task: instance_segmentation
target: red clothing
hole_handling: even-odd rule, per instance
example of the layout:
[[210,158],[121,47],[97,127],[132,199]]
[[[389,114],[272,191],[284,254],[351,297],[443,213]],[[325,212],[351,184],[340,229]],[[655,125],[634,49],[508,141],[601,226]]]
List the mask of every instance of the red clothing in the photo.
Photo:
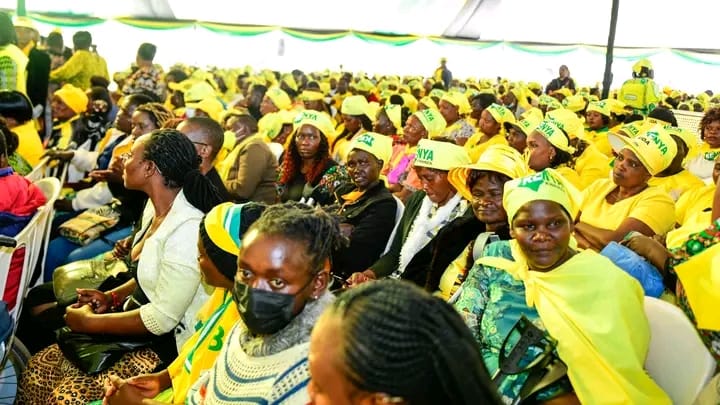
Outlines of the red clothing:
[[[0,234],[13,237],[17,235],[32,218],[38,208],[46,203],[46,199],[41,190],[24,177],[17,174],[8,168],[0,169],[0,217]],[[23,247],[13,253],[7,278],[3,299],[7,304],[9,310],[15,307],[24,260],[25,248]]]

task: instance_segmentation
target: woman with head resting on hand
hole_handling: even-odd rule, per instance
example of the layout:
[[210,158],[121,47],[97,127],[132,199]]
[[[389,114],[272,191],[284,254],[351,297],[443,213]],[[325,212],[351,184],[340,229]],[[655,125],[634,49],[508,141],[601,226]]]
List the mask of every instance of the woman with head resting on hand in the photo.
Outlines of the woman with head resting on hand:
[[442,273],[434,273],[430,275],[426,288],[429,292],[438,290],[440,297],[446,300],[450,299],[462,284],[477,258],[475,253],[480,253],[484,245],[496,240],[510,240],[507,216],[502,204],[504,184],[510,181],[527,175],[529,171],[521,155],[514,149],[507,145],[490,145],[476,163],[451,169],[448,175],[448,180],[466,200],[470,202],[475,216],[484,226],[483,234],[478,235]]
[[650,178],[666,169],[671,163],[676,154],[676,142],[660,125],[642,129],[633,139],[609,133],[608,138],[618,155],[614,162],[612,179],[599,179],[583,190],[583,200],[578,221],[575,227],[575,237],[580,247],[601,250],[612,241],[621,241],[630,231],[636,231],[648,236],[663,235],[672,229],[675,222],[674,212],[675,204],[664,189],[647,185]]
[[308,386],[311,405],[383,404],[456,404],[500,404],[499,398],[485,368],[472,336],[456,312],[448,305],[410,284],[395,280],[380,280],[341,294],[324,313],[313,330],[309,358],[311,380]]
[[[638,282],[606,258],[591,250],[577,251],[571,246],[573,219],[578,214],[579,192],[551,168],[541,172],[506,183],[503,199],[513,240],[491,243],[485,250],[485,254],[473,267],[454,306],[460,313],[477,340],[486,365],[493,376],[498,370],[503,343],[521,317],[525,317],[548,337],[558,341],[553,353],[567,366],[567,378],[561,378],[531,395],[537,401],[556,399],[579,400],[582,404],[601,398],[608,403],[670,403],[665,393],[652,381],[643,368],[650,337],[649,325],[643,307],[643,290]],[[515,375],[505,375],[499,386],[504,401],[524,400],[533,387],[524,387],[533,371],[525,371]],[[541,350],[533,347],[522,360],[523,365],[543,355]]]
[[150,372],[163,363],[167,364],[177,356],[178,350],[192,334],[196,313],[208,297],[200,281],[200,273],[197,268],[197,230],[203,214],[222,201],[215,188],[199,170],[200,159],[192,142],[177,130],[165,129],[154,131],[135,140],[130,154],[125,160],[123,179],[125,188],[142,191],[150,197],[144,212],[140,229],[136,235],[127,260],[129,270],[135,278],[108,292],[85,289],[78,290],[78,302],[67,309],[64,322],[71,331],[91,335],[106,335],[147,337],[149,343],[146,347],[126,353],[107,369],[93,370],[93,375],[83,371],[63,355],[58,345],[53,345],[35,355],[24,372],[20,383],[19,398],[21,403],[48,403],[84,404],[102,397],[104,380],[110,373],[126,378],[139,373]]
[[413,169],[422,183],[422,190],[412,194],[408,200],[389,250],[367,270],[352,274],[348,282],[352,286],[371,280],[387,277],[400,278],[411,281],[420,286],[425,286],[431,274],[442,274],[449,264],[482,229],[482,225],[474,216],[470,205],[448,180],[448,170],[469,164],[467,154],[463,148],[452,143],[422,139],[419,143]]
[[232,292],[237,265],[237,254],[241,246],[240,240],[247,229],[260,217],[266,207],[261,204],[251,202],[244,204],[223,203],[212,209],[204,218],[200,225],[198,244],[198,260],[203,284],[214,288],[213,293],[198,313],[195,333],[185,344],[176,359],[166,368],[159,372],[134,376],[126,380],[113,376],[111,383],[106,388],[105,397],[114,402],[125,397],[124,403],[140,403],[147,398],[153,398],[158,401],[173,403],[185,403],[187,392],[202,372],[211,367],[224,344],[228,333],[240,317],[232,299]]

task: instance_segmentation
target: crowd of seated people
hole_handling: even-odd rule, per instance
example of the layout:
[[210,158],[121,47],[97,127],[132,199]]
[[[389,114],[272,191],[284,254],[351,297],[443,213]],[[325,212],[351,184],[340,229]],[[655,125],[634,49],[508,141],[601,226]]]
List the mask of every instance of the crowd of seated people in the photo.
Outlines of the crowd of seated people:
[[[615,92],[601,100],[596,89],[560,86],[542,94],[540,84],[508,81],[360,75],[344,72],[308,73],[173,67],[166,73],[152,63],[155,47],[144,43],[138,51],[139,68],[112,94],[107,88],[106,69],[85,45],[86,34],[76,37],[75,75],[62,66],[50,73],[52,127],[43,132],[23,88],[0,91],[0,235],[15,236],[47,200],[24,175],[46,159],[68,172],[52,224],[45,262],[41,282],[25,293],[17,335],[33,354],[18,380],[17,404],[226,404],[233,403],[346,404],[608,403],[669,404],[673,395],[644,369],[653,336],[644,306],[648,279],[659,279],[662,300],[683,310],[712,358],[720,359],[719,287],[717,279],[720,232],[720,98],[698,95],[706,110],[698,128],[680,128],[672,110],[688,96],[675,92],[643,110],[623,103]],[[12,261],[3,299],[13,306],[23,262]],[[639,255],[644,274],[615,260],[610,248]],[[116,269],[89,284],[98,267]],[[68,297],[59,294],[67,285],[78,286]],[[712,397],[714,380],[704,394]]]

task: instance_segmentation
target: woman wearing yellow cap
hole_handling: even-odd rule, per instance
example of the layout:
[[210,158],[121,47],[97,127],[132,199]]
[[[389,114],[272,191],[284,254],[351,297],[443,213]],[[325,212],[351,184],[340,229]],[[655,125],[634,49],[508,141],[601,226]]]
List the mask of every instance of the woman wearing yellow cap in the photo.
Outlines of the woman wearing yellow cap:
[[377,116],[372,131],[391,137],[393,141],[393,145],[404,144],[404,141],[402,136],[403,130],[403,123],[407,122],[411,111],[406,108],[395,104],[389,104],[378,110]]
[[448,176],[450,182],[466,200],[470,201],[476,219],[484,225],[483,233],[476,239],[470,242],[466,248],[450,265],[442,274],[430,274],[426,288],[429,292],[438,290],[442,299],[447,300],[452,297],[463,282],[476,259],[480,256],[485,245],[497,240],[510,240],[507,215],[502,205],[503,189],[504,184],[513,179],[523,177],[528,174],[527,167],[521,155],[514,149],[506,145],[491,145],[480,157],[476,163],[469,165],[451,169]]
[[133,391],[140,397],[152,398],[165,403],[184,403],[188,392],[201,373],[211,367],[225,343],[228,333],[240,318],[232,299],[232,292],[237,266],[237,254],[242,245],[241,241],[244,233],[260,216],[265,209],[264,205],[256,203],[238,204],[224,203],[212,209],[204,218],[200,225],[198,244],[198,263],[204,284],[214,288],[213,293],[197,315],[198,323],[195,327],[196,331],[185,344],[174,361],[166,368],[156,373],[133,376],[125,380],[117,380],[105,395],[112,398],[121,383],[129,384],[122,390]]
[[[670,165],[664,170],[656,175],[648,182],[649,186],[658,186],[664,189],[673,200],[677,201],[685,192],[702,188],[705,184],[698,177],[682,167],[690,148],[695,146],[697,137],[694,133],[689,133],[672,126],[666,126],[665,128],[676,143],[677,147],[677,152]],[[657,107],[654,112],[662,109]]]
[[620,241],[632,230],[648,236],[663,235],[670,231],[675,223],[674,212],[675,206],[673,201],[664,190],[658,187],[649,187],[648,182],[652,176],[661,172],[669,166],[676,153],[676,143],[661,126],[654,126],[644,130],[633,139],[610,134],[609,139],[618,155],[614,163],[612,179],[599,179],[584,190],[581,212],[574,231],[580,247],[601,250],[611,241]]
[[581,188],[580,178],[576,172],[570,167],[573,162],[573,154],[575,150],[570,144],[570,140],[568,134],[552,121],[548,120],[544,120],[538,124],[534,131],[532,131],[527,140],[527,159],[529,168],[537,172],[539,172],[547,168],[552,168],[577,188]]
[[386,277],[400,278],[424,287],[430,274],[442,274],[449,264],[482,229],[481,224],[475,219],[469,202],[462,197],[448,180],[449,169],[469,164],[469,159],[463,147],[450,143],[423,139],[419,142],[413,169],[420,180],[422,191],[415,192],[408,198],[405,209],[389,251],[365,271],[353,274],[349,280],[351,286],[370,280]]
[[298,114],[293,123],[294,131],[290,138],[288,148],[279,171],[280,175],[278,182],[280,198],[282,202],[312,199],[317,204],[324,205],[333,203],[335,199],[333,194],[336,187],[341,184],[349,181],[345,168],[332,159],[329,152],[329,144],[327,134],[335,131],[330,118],[325,114],[313,111],[303,111]]
[[81,124],[78,121],[87,108],[88,98],[84,91],[70,84],[66,84],[54,93],[51,99],[51,103],[53,123],[52,133],[47,143],[46,147],[56,147],[64,149],[70,145],[75,128]]
[[276,112],[283,110],[288,110],[292,105],[292,101],[286,92],[278,87],[270,87],[265,94],[259,107],[259,111],[263,116],[269,113]]
[[702,144],[688,155],[686,167],[689,171],[701,179],[707,184],[710,183],[715,159],[720,153],[720,108],[712,108],[705,113],[700,123],[700,136]]
[[[579,210],[579,193],[551,168],[539,173],[506,183],[503,202],[514,240],[492,243],[485,250],[485,254],[473,267],[454,306],[461,314],[478,342],[486,365],[506,403],[531,399],[540,403],[551,399],[588,403],[600,400],[609,403],[671,403],[666,395],[645,372],[643,364],[649,346],[650,330],[643,306],[643,290],[634,279],[606,258],[590,250],[579,252],[571,247],[574,220]],[[533,341],[520,359],[505,358],[501,353],[508,353],[519,344],[518,339],[523,333],[532,333]],[[564,376],[561,371],[542,388],[537,387],[537,379],[545,376],[545,366],[528,366],[537,359],[540,364],[552,364],[551,369],[562,370],[562,363],[567,367]],[[504,371],[509,368],[519,370],[514,375]],[[588,296],[604,297],[604,300],[589,300]]]
[[505,133],[504,123],[508,122],[514,123],[515,119],[511,111],[504,107],[498,104],[492,104],[482,112],[479,122],[478,120],[479,131],[470,137],[464,146],[468,152],[472,161],[476,161],[488,146],[494,144],[507,144]]
[[349,147],[354,137],[368,131],[372,131],[372,118],[370,112],[370,107],[365,97],[358,95],[355,95],[344,98],[340,112],[341,112],[343,121],[343,129],[334,139],[330,145],[333,158],[341,164],[345,162],[349,151]]
[[341,223],[340,227],[344,235],[349,238],[349,245],[335,250],[333,254],[333,273],[343,280],[347,279],[352,273],[365,270],[377,260],[383,253],[396,221],[397,204],[381,179],[380,174],[384,165],[389,161],[392,150],[392,142],[389,137],[368,131],[355,139],[348,157],[346,168],[352,182],[338,187],[335,192],[340,207],[338,211]]
[[404,202],[414,192],[421,188],[420,181],[412,169],[418,143],[423,139],[431,139],[440,135],[445,128],[445,120],[437,110],[428,109],[416,112],[407,120],[403,132],[404,145],[400,144],[393,147],[393,152],[388,166],[384,169],[383,175],[387,175],[388,189]]
[[611,117],[610,106],[604,101],[598,101],[596,102],[590,102],[587,108],[585,115],[587,127],[586,138],[590,142],[602,153],[609,157],[613,157],[613,151],[607,138]]
[[462,93],[454,91],[450,91],[443,96],[439,104],[439,110],[447,122],[447,127],[443,132],[441,136],[454,142],[462,147],[475,132],[475,128],[464,118],[473,111],[466,96]]

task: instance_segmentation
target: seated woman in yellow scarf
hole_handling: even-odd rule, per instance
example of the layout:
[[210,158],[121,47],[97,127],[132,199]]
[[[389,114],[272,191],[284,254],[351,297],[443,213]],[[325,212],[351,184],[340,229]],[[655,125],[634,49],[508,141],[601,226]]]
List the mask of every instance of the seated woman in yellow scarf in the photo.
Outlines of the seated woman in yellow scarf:
[[665,244],[669,250],[681,247],[690,235],[701,231],[706,228],[708,224],[712,223],[712,218],[713,200],[717,187],[716,185],[720,176],[720,154],[716,158],[713,173],[713,184],[706,185],[690,190],[685,193],[677,200],[675,212],[676,222],[676,228],[668,233],[665,239]]
[[[203,281],[207,286],[214,287],[214,291],[204,306],[198,313],[198,322],[195,326],[195,332],[182,348],[177,358],[165,369],[156,373],[139,375],[125,380],[128,384],[136,388],[141,397],[154,398],[158,401],[176,404],[184,403],[189,389],[203,371],[211,367],[224,344],[229,331],[240,318],[232,299],[232,291],[237,265],[237,254],[240,249],[242,237],[246,230],[258,219],[265,209],[264,205],[252,202],[245,204],[224,203],[213,208],[205,217],[200,225],[198,245],[199,256],[198,261]],[[100,400],[93,404],[100,405]]]
[[686,162],[686,168],[692,173],[708,184],[711,180],[715,158],[720,154],[720,108],[716,107],[708,110],[703,117],[700,123],[700,137],[702,141],[701,145],[690,152]]
[[269,88],[265,94],[259,107],[261,115],[263,116],[267,114],[290,109],[292,106],[292,101],[286,92],[275,86]]
[[526,176],[529,171],[521,155],[512,147],[505,145],[490,145],[475,164],[451,169],[448,176],[450,182],[466,200],[470,201],[476,219],[484,225],[483,233],[469,243],[464,251],[445,269],[443,273],[431,274],[425,287],[429,291],[438,291],[441,298],[447,300],[453,296],[464,281],[475,261],[475,255],[482,252],[483,245],[499,240],[510,240],[507,214],[502,206],[503,186],[511,180]]
[[534,171],[539,172],[547,168],[553,168],[559,174],[579,189],[581,187],[579,175],[572,169],[573,159],[572,154],[576,151],[570,144],[569,136],[552,121],[548,120],[544,120],[538,124],[534,131],[532,131],[527,140],[527,149],[526,156],[529,168]]
[[478,120],[479,131],[470,137],[464,145],[470,156],[471,161],[475,162],[488,146],[494,144],[507,144],[505,133],[504,123],[508,122],[513,123],[515,120],[513,113],[506,108],[498,104],[492,104],[482,112],[479,122]]
[[527,138],[543,120],[543,114],[538,108],[531,108],[521,114],[519,121],[515,122],[507,122],[503,125],[506,132],[506,138],[508,145],[517,150],[520,154],[524,153],[527,147]]
[[671,197],[676,202],[686,191],[699,189],[706,185],[699,178],[687,170],[683,168],[683,163],[687,155],[691,148],[695,147],[697,138],[695,134],[679,128],[671,126],[666,126],[665,128],[674,140],[677,146],[677,153],[670,165],[664,170],[652,178],[648,183],[651,186],[658,186],[664,189]]
[[662,188],[647,186],[650,178],[668,168],[676,153],[676,143],[668,133],[659,125],[643,129],[634,139],[612,134],[608,135],[610,142],[618,155],[614,162],[612,180],[604,179],[598,180],[585,189],[581,212],[575,227],[575,236],[580,247],[601,250],[611,241],[620,241],[632,230],[648,236],[663,235],[672,229],[674,222],[674,202]]
[[589,103],[585,114],[587,124],[586,139],[596,147],[603,154],[611,158],[613,157],[613,151],[608,140],[608,130],[611,119],[611,114],[610,105],[604,101],[595,101]]
[[469,123],[465,117],[473,111],[465,94],[454,91],[449,91],[441,99],[439,105],[439,110],[447,122],[447,127],[441,136],[445,138],[453,141],[462,147],[475,132],[474,126]]
[[[606,258],[591,250],[577,251],[571,246],[574,219],[578,214],[579,191],[550,168],[542,172],[506,183],[502,203],[507,213],[513,240],[493,243],[486,247],[484,256],[473,267],[454,306],[464,318],[479,344],[486,365],[506,403],[530,397],[540,402],[555,399],[581,402],[670,404],[666,394],[654,383],[642,368],[649,345],[650,331],[643,305],[643,290],[638,282]],[[545,339],[557,341],[556,347],[547,344],[547,353],[533,345],[520,361],[525,364],[553,352],[567,367],[566,376],[533,393],[534,383],[528,381],[533,369],[510,375],[500,371],[501,352],[508,349],[503,342],[523,316],[544,333]]]
[[409,117],[403,130],[404,145],[394,145],[389,164],[384,170],[382,174],[387,177],[388,189],[397,197],[405,202],[413,192],[420,190],[421,186],[419,178],[412,169],[418,144],[423,139],[432,139],[438,137],[446,127],[446,122],[443,117],[437,110],[425,109],[417,112]]
[[391,138],[393,142],[393,145],[404,145],[405,143],[403,137],[403,123],[407,122],[411,111],[406,107],[394,104],[388,104],[378,110],[375,122],[373,126],[373,131],[377,133],[382,134]]
[[356,95],[344,98],[341,108],[343,122],[343,128],[330,144],[333,159],[342,165],[346,162],[347,158],[353,138],[367,131],[372,131],[372,120],[375,118],[371,116],[370,107],[364,96]]
[[586,140],[583,121],[573,112],[564,108],[549,111],[546,115],[546,119],[553,121],[560,129],[564,130],[570,139],[570,144],[576,151],[572,154],[573,160],[573,168],[579,177],[580,185],[580,189],[584,189],[598,179],[606,179],[610,176],[611,167],[610,163],[611,159],[599,151],[596,146]]

